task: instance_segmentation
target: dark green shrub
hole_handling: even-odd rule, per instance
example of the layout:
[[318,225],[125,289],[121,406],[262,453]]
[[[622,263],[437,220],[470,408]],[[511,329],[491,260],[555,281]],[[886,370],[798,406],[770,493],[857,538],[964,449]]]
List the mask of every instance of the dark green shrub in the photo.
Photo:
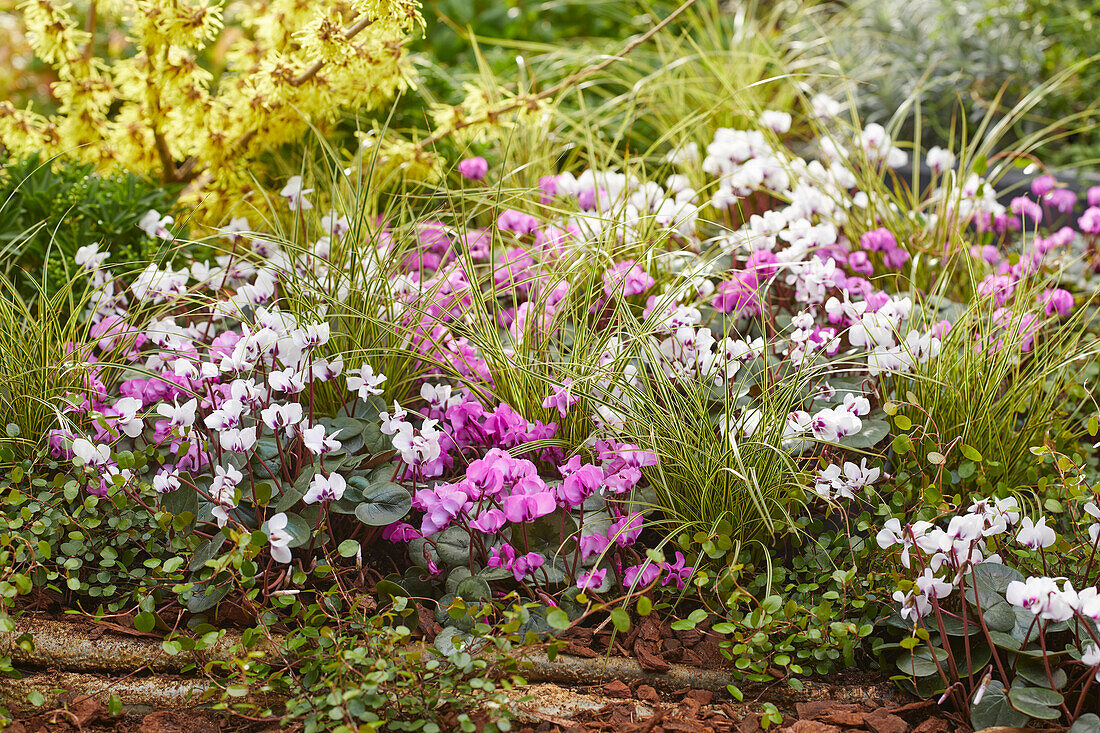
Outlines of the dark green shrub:
[[36,155],[20,160],[0,159],[0,267],[25,297],[35,291],[31,281],[43,283],[43,269],[51,292],[73,275],[73,257],[80,246],[98,243],[109,255],[107,264],[153,260],[164,242],[151,239],[136,223],[151,208],[165,213],[173,205],[177,191],[166,188],[157,182],[129,173],[103,177],[93,172],[91,166],[69,163],[56,165]]

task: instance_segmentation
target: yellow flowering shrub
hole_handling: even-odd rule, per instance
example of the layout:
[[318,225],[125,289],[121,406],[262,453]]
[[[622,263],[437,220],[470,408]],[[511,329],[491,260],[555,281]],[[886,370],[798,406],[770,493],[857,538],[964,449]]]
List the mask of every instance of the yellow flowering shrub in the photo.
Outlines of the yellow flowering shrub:
[[[15,155],[38,153],[78,159],[105,171],[121,169],[156,174],[167,183],[187,183],[186,197],[216,201],[211,213],[233,203],[253,190],[257,154],[302,136],[311,124],[322,126],[335,120],[340,110],[374,108],[410,83],[405,42],[422,24],[417,0],[336,0],[324,3],[294,0],[90,0],[81,13],[69,3],[58,0],[26,0],[19,5],[26,36],[37,58],[54,69],[57,112],[48,116],[0,101],[0,142]],[[128,42],[126,52],[101,59],[92,52],[93,31],[116,23]]]

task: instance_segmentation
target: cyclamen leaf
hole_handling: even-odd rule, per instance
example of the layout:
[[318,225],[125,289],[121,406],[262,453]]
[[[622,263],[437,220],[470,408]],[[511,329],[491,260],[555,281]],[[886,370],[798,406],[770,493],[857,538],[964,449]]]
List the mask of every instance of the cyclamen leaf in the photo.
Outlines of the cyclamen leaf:
[[946,661],[949,655],[944,649],[926,646],[917,649],[910,654],[903,654],[896,660],[896,665],[899,670],[913,677],[926,677],[938,674],[937,660],[942,666]]
[[1054,720],[1059,718],[1061,714],[1057,708],[1064,700],[1063,696],[1059,693],[1049,689],[1030,687],[1014,687],[1008,691],[1008,699],[1015,709],[1033,718],[1047,720]]
[[261,438],[255,443],[254,454],[265,462],[270,462],[279,456],[280,452],[276,441],[272,438]]
[[312,532],[312,526],[300,515],[293,513],[286,513],[287,520],[286,529],[292,538],[288,545],[291,549],[303,546],[310,540]]
[[207,590],[210,588],[209,583],[203,583],[195,586],[192,597],[187,603],[187,609],[192,613],[200,613],[210,609],[217,605],[229,592],[231,583],[225,581],[213,588],[208,595]]
[[487,599],[491,597],[491,588],[483,578],[472,576],[461,581],[458,585],[455,595],[465,600],[469,601]]
[[458,588],[460,583],[467,578],[472,577],[472,573],[468,566],[458,566],[449,572],[445,582],[446,592],[454,595],[458,595]]
[[[297,488],[298,481],[293,485],[283,485],[279,500],[272,509],[274,513],[284,512],[295,506],[303,497],[306,490]],[[308,475],[312,478],[312,472]],[[308,480],[306,484],[308,489]]]
[[1078,718],[1066,733],[1100,733],[1100,716],[1093,713],[1087,713]]
[[173,515],[178,516],[185,512],[189,512],[193,515],[197,514],[198,502],[198,496],[194,488],[190,486],[184,485],[175,490],[162,495],[162,506]]
[[469,565],[470,535],[466,530],[456,525],[447,528],[432,537],[436,541],[435,548],[441,561],[448,566]]
[[466,646],[470,639],[469,635],[463,633],[458,629],[454,627],[447,627],[436,636],[434,643],[435,648],[443,655],[448,656],[456,653]]
[[862,419],[862,429],[853,435],[843,437],[837,442],[843,446],[863,450],[868,450],[874,447],[889,435],[890,430],[889,425],[882,417],[882,411],[877,411]]
[[410,510],[412,506],[412,497],[408,490],[398,484],[390,482],[383,482],[370,486],[364,493],[363,501],[355,510],[355,516],[363,523],[369,526],[385,526],[401,520]]
[[208,561],[215,557],[225,541],[225,536],[219,532],[219,533],[201,543],[195,551],[188,566],[188,570],[193,572],[198,570],[205,566]]
[[989,683],[979,703],[971,707],[971,725],[976,731],[999,726],[1020,727],[1027,723],[1029,719],[1027,715],[1014,709],[1005,693],[1004,685],[997,679]]

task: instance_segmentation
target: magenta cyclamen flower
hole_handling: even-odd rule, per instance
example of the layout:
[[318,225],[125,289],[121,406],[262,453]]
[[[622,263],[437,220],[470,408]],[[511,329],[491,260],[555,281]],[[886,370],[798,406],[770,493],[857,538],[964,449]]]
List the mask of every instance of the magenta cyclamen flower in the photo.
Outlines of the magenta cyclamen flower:
[[568,408],[580,400],[579,398],[572,395],[570,389],[573,382],[572,378],[565,378],[561,385],[554,385],[552,394],[543,401],[541,405],[544,409],[556,408],[559,413],[560,417],[564,419],[567,415]]
[[1100,207],[1100,186],[1093,186],[1088,189],[1086,195],[1086,202],[1089,207]]
[[586,560],[590,558],[601,554],[606,551],[610,543],[610,539],[603,535],[598,534],[596,535],[581,535],[577,540],[582,559]]
[[556,176],[544,176],[539,179],[539,188],[541,192],[540,201],[544,204],[550,203],[557,193],[557,183]]
[[528,522],[553,512],[556,507],[555,496],[551,491],[547,490],[533,493],[518,493],[504,498],[502,502],[502,509],[505,516],[510,522]]
[[459,513],[468,509],[471,504],[467,495],[460,486],[451,484],[439,484],[433,489],[422,489],[416,492],[414,499],[414,506],[424,511],[421,530],[424,535],[431,535],[445,528]]
[[712,306],[719,312],[748,316],[757,315],[760,311],[760,303],[757,290],[757,281],[755,272],[748,271],[734,274],[731,279],[719,284]]
[[683,590],[695,567],[685,565],[685,557],[681,552],[675,551],[675,563],[662,563],[666,574],[662,580],[662,585],[667,585],[671,582],[675,582],[677,588]]
[[581,575],[577,581],[577,587],[581,589],[593,589],[601,587],[606,579],[607,569],[594,569]]
[[492,534],[498,531],[506,523],[507,518],[501,510],[496,508],[489,508],[481,513],[476,519],[469,522],[469,527],[479,532],[486,534]]
[[880,228],[864,233],[860,239],[860,244],[863,248],[871,251],[884,252],[897,248],[898,244],[896,238],[888,229]]
[[616,293],[620,293],[623,297],[627,297],[644,293],[652,287],[655,283],[654,279],[639,265],[632,259],[615,263],[605,271],[603,276],[604,290],[607,297],[611,297]]
[[778,269],[778,258],[774,252],[764,249],[760,249],[753,252],[746,260],[744,264],[744,270],[755,273],[757,280],[770,278],[775,275]]
[[1078,226],[1083,233],[1090,234],[1100,234],[1100,205],[1090,206],[1078,220]]
[[1064,289],[1057,288],[1044,290],[1040,300],[1044,306],[1044,312],[1048,317],[1052,316],[1056,313],[1060,316],[1067,316],[1072,310],[1075,303],[1073,295]]
[[1030,186],[1032,194],[1038,197],[1042,197],[1054,190],[1056,183],[1055,177],[1049,175],[1044,175],[1033,179]]
[[940,340],[944,339],[947,334],[950,330],[952,326],[951,322],[944,320],[932,325],[929,332],[932,337]]
[[856,251],[848,254],[846,259],[848,270],[868,276],[874,275],[874,267],[865,251]]
[[506,543],[497,548],[492,548],[486,564],[487,567],[497,567],[509,569],[513,566],[516,557],[515,550],[510,544]]
[[534,216],[518,211],[512,209],[508,209],[501,214],[497,220],[497,226],[500,230],[512,232],[517,236],[523,236],[531,233],[538,228],[539,222]]
[[531,552],[517,558],[511,568],[516,581],[520,581],[524,578],[532,574],[539,568],[545,564],[545,558],[538,553]]
[[1061,189],[1056,189],[1049,194],[1045,200],[1051,207],[1063,214],[1070,214],[1076,206],[1077,196],[1071,189],[1063,188]]
[[396,543],[400,542],[403,543],[422,537],[421,533],[414,527],[406,523],[398,522],[384,528],[382,532],[382,538],[388,541]]
[[1009,209],[1023,218],[1030,219],[1033,223],[1038,223],[1042,221],[1043,215],[1042,209],[1040,205],[1026,197],[1022,196],[1011,200]]
[[556,487],[556,497],[559,504],[564,507],[579,507],[585,500],[589,496],[599,488],[604,478],[602,470],[593,464],[586,464],[566,474],[563,466],[561,471],[565,477],[562,483]]
[[[1010,308],[1000,308],[993,312],[993,322],[1004,330],[1020,338],[1020,348],[1023,353],[1031,350],[1035,336],[1042,324],[1038,316],[1032,313],[1025,313],[1021,316],[1017,316]],[[1003,346],[1003,339],[998,339],[996,346],[997,350]]]
[[636,512],[612,524],[608,531],[607,536],[612,539],[621,547],[625,547],[635,543],[640,535],[643,528],[644,519],[642,514]]
[[504,568],[512,571],[515,580],[519,581],[526,577],[545,564],[545,559],[540,554],[533,552],[517,557],[515,548],[506,543],[498,548],[492,548],[486,566]]
[[884,262],[886,266],[895,269],[902,267],[911,257],[904,249],[898,247],[884,253]]
[[657,579],[661,573],[661,567],[651,562],[647,562],[643,564],[627,567],[624,572],[623,586],[628,587],[644,587],[649,585]]
[[486,176],[488,169],[488,163],[482,156],[465,159],[456,166],[460,174],[464,177],[471,180],[480,181]]

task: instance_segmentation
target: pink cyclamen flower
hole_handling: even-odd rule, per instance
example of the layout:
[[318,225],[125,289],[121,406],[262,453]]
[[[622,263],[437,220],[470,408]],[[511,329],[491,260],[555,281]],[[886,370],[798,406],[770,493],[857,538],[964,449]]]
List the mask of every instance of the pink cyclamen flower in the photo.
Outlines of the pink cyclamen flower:
[[524,578],[532,574],[539,568],[545,564],[545,558],[537,552],[530,552],[525,555],[517,557],[511,568],[516,581],[520,581]]
[[501,214],[497,220],[497,226],[500,230],[512,232],[517,236],[523,236],[531,233],[537,229],[539,222],[534,216],[518,211],[512,209],[508,209]]
[[943,320],[932,325],[929,332],[932,337],[941,340],[943,340],[952,327],[951,321]]
[[577,587],[581,589],[596,589],[603,585],[606,579],[607,569],[594,569],[581,575],[577,581]]
[[760,303],[757,288],[757,280],[755,272],[749,271],[735,274],[730,280],[725,281],[718,285],[715,297],[712,302],[712,306],[719,312],[739,315],[752,316],[760,313]]
[[555,496],[551,491],[539,491],[529,494],[521,493],[506,497],[502,502],[502,509],[505,516],[510,522],[528,522],[553,512],[556,507]]
[[488,169],[488,162],[482,157],[477,157],[469,158],[462,161],[458,164],[457,169],[462,176],[470,180],[480,181],[486,176]]
[[582,559],[586,560],[601,554],[605,552],[610,544],[610,540],[604,535],[596,534],[598,535],[581,535],[577,540]]
[[1044,312],[1048,317],[1052,316],[1056,313],[1060,316],[1067,316],[1072,310],[1075,303],[1073,295],[1064,289],[1056,288],[1045,290],[1040,299],[1044,307]]
[[507,569],[511,569],[516,559],[515,548],[506,543],[497,548],[492,548],[488,559],[485,566],[492,568],[497,567]]
[[539,188],[541,192],[540,200],[544,204],[549,204],[557,193],[557,183],[556,176],[548,175],[550,176],[544,176],[539,179]]
[[684,589],[687,581],[693,572],[694,566],[685,566],[685,557],[681,552],[675,551],[675,563],[662,563],[666,574],[662,581],[662,585],[668,585],[668,583],[674,581],[678,589]]
[[584,503],[585,499],[597,490],[603,482],[603,471],[597,466],[590,464],[586,464],[573,471],[566,476],[561,484],[555,488],[558,502],[562,507],[578,507]]
[[[1041,321],[1035,314],[1026,313],[1018,317],[1010,308],[1000,308],[993,312],[993,322],[1009,333],[1020,336],[1020,348],[1023,353],[1031,350],[1035,336],[1042,325]],[[1003,340],[999,339],[996,348],[999,349]]]
[[846,255],[847,266],[851,271],[870,276],[874,274],[874,267],[865,251],[856,251]]
[[1093,186],[1088,189],[1086,195],[1086,199],[1088,207],[1100,207],[1100,186]]
[[902,267],[911,257],[904,249],[897,247],[887,252],[884,256],[884,263],[888,267],[895,269]]
[[1044,175],[1033,179],[1030,185],[1032,194],[1038,197],[1042,197],[1054,190],[1056,181],[1054,177],[1050,175]]
[[643,564],[627,567],[624,572],[623,586],[628,587],[632,586],[643,587],[647,586],[656,580],[661,575],[661,568],[656,564],[651,562],[647,562]]
[[611,297],[617,292],[626,297],[641,294],[653,287],[655,281],[642,267],[632,260],[626,260],[615,263],[605,271],[603,276],[604,290],[607,297]]
[[612,539],[621,547],[626,547],[635,543],[640,535],[644,524],[644,519],[641,513],[636,512],[612,524],[608,530],[607,536]]
[[898,245],[897,241],[893,234],[887,229],[883,228],[879,228],[865,233],[860,237],[860,245],[865,249],[872,251],[886,252],[895,249]]
[[388,541],[396,543],[401,542],[407,542],[422,537],[421,533],[414,527],[406,523],[399,522],[389,525],[383,529],[381,537]]
[[560,417],[564,419],[567,415],[568,408],[580,400],[579,398],[571,394],[570,387],[573,382],[572,378],[565,378],[561,385],[554,385],[552,394],[546,397],[541,405],[545,409],[556,408],[559,413]]
[[1020,196],[1011,200],[1009,208],[1012,212],[1032,221],[1038,223],[1042,221],[1043,215],[1041,206],[1035,202],[1024,196]]
[[1045,199],[1050,206],[1059,212],[1065,214],[1071,213],[1076,206],[1077,196],[1071,189],[1063,188],[1052,191]]
[[1100,205],[1096,206],[1090,206],[1078,220],[1078,225],[1081,231],[1086,234],[1100,234]]
[[477,518],[469,522],[469,527],[484,534],[492,534],[498,531],[506,523],[507,518],[501,510],[496,508],[489,508],[481,513]]

